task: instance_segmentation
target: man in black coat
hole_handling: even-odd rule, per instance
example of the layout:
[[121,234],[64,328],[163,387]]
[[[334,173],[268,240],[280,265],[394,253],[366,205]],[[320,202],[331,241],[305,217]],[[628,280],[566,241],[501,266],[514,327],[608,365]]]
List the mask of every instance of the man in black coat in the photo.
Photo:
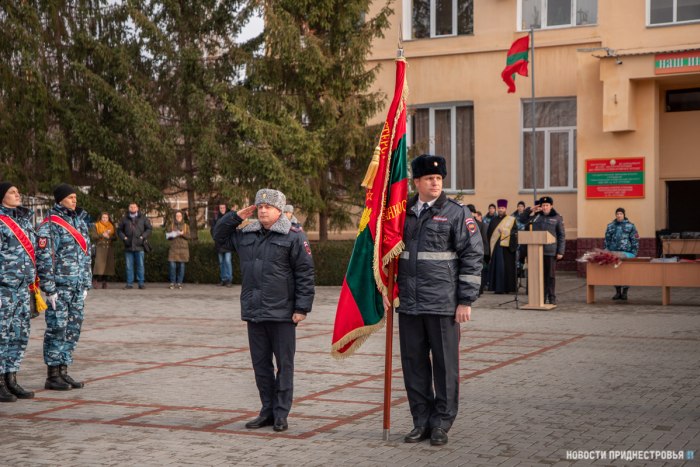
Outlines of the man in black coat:
[[[483,251],[481,233],[469,209],[447,197],[442,190],[443,178],[447,175],[445,159],[439,156],[423,155],[412,161],[413,180],[417,194],[408,200],[403,235],[405,249],[400,256],[397,280],[400,302],[398,307],[401,356],[404,377],[414,428],[403,440],[408,443],[418,442],[429,437],[432,445],[445,445],[448,440],[447,434],[457,414],[459,397],[459,348],[460,324],[470,320],[472,303],[478,299],[481,277]],[[385,308],[389,305],[385,296]]]
[[[288,429],[287,417],[291,408],[293,397],[293,380],[296,325],[305,319],[307,313],[311,311],[314,295],[314,266],[308,240],[301,229],[293,226],[282,212],[287,198],[278,190],[262,189],[257,192],[254,205],[227,214],[214,226],[214,239],[217,245],[236,251],[239,256],[242,276],[241,305],[242,319],[247,322],[250,351],[257,385],[262,405],[259,416],[245,425],[250,430],[272,425],[275,432]],[[257,208],[258,220],[251,222],[242,229],[236,228],[252,215]],[[273,356],[276,362],[277,374],[273,365]]]
[[117,233],[119,237],[124,243],[124,247],[126,266],[126,289],[132,289],[134,280],[134,264],[136,267],[136,278],[139,289],[144,289],[145,274],[144,261],[144,244],[150,236],[152,231],[152,227],[149,219],[139,211],[139,206],[135,203],[129,204],[127,215],[122,218],[117,229]]
[[544,285],[545,303],[556,305],[557,301],[555,289],[556,261],[562,260],[565,250],[565,231],[563,219],[553,207],[553,199],[548,196],[544,196],[539,199],[541,212],[537,212],[533,218],[532,223],[532,231],[548,231],[556,240],[554,244],[544,245],[543,252]]

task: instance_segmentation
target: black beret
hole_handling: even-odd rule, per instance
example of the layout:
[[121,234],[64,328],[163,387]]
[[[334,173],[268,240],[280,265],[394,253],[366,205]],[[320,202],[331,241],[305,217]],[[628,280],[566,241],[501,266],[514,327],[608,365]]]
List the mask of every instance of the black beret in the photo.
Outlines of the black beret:
[[64,183],[59,185],[55,188],[53,192],[56,203],[60,203],[64,199],[70,195],[76,193],[76,190],[70,185]]
[[446,162],[443,157],[434,155],[423,154],[416,158],[411,163],[413,178],[419,178],[428,175],[435,175],[433,174],[441,175],[443,178],[447,176]]
[[542,196],[539,201],[540,201],[540,204],[548,203],[549,204],[553,204],[553,198],[548,196]]
[[11,187],[15,186],[15,185],[8,181],[7,181],[0,183],[0,203],[4,197]]

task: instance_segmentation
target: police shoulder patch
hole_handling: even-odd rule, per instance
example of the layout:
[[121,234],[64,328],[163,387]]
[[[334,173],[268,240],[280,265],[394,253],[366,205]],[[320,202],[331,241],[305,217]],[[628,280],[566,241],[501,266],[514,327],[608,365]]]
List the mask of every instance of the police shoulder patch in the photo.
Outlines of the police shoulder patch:
[[307,253],[307,254],[311,256],[312,255],[309,243],[307,242],[309,241],[305,241],[303,242],[305,250]]
[[477,231],[478,227],[476,223],[473,218],[470,217],[465,220],[465,224],[470,234],[470,235],[474,235]]
[[38,247],[42,249],[45,249],[47,245],[48,242],[46,237],[40,237],[38,240]]

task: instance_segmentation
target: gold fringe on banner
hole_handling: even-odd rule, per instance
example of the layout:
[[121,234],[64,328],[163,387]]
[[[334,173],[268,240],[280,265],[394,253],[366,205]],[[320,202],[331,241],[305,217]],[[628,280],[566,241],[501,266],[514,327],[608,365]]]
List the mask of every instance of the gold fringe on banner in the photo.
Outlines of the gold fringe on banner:
[[48,307],[46,303],[42,297],[38,289],[34,292],[35,303],[36,305],[36,311],[40,313],[45,311]]

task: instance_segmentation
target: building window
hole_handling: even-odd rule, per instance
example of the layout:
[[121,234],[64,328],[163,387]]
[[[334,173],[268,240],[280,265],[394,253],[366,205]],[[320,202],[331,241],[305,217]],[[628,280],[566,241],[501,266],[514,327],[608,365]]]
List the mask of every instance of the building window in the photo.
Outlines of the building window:
[[519,0],[520,8],[520,19],[519,23],[522,31],[532,28],[539,29],[556,28],[578,26],[597,24],[597,0]]
[[405,11],[410,11],[411,15],[404,15],[405,19],[410,20],[410,39],[416,39],[473,34],[473,0],[403,0]]
[[410,153],[413,157],[425,153],[443,156],[446,160],[447,166],[447,176],[443,182],[444,191],[451,192],[474,190],[474,113],[472,104],[458,104],[456,105],[439,105],[428,107],[414,107],[409,118],[409,139]]
[[[535,115],[534,120],[536,144],[536,166],[537,188],[549,191],[570,191],[576,189],[576,101],[574,97],[565,99],[539,100],[535,101]],[[521,170],[522,177],[521,188],[530,191],[533,187],[533,170],[532,144],[533,132],[532,103],[524,100],[523,105],[522,146]]]
[[700,21],[700,0],[647,0],[648,25],[668,24],[689,22],[696,21]]
[[666,92],[666,111],[669,112],[696,111],[700,110],[700,88],[694,88],[690,89],[672,90]]

